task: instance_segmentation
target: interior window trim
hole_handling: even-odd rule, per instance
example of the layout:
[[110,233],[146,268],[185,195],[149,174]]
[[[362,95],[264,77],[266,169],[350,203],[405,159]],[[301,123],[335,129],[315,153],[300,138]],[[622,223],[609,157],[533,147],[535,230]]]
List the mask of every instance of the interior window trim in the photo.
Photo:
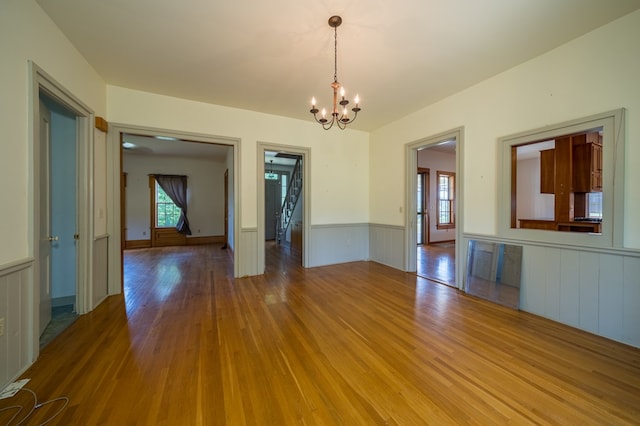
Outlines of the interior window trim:
[[[624,213],[625,125],[625,108],[619,109],[498,138],[498,190],[498,235],[505,238],[538,242],[596,247],[624,248]],[[579,233],[516,228],[511,228],[512,172],[512,147],[537,141],[553,139],[565,135],[577,133],[601,127],[603,132],[603,210],[602,233],[598,235]]]

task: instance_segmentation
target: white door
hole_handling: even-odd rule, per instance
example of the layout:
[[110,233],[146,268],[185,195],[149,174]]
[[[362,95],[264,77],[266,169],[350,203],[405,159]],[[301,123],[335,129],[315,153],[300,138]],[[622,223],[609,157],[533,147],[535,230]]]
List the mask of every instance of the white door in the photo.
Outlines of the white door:
[[39,271],[40,293],[39,316],[39,333],[42,334],[49,323],[51,319],[51,282],[50,278],[51,266],[51,245],[55,238],[51,234],[50,201],[50,146],[51,116],[47,107],[40,101],[40,178],[39,186],[40,192],[40,207],[39,212],[40,216],[39,251]]

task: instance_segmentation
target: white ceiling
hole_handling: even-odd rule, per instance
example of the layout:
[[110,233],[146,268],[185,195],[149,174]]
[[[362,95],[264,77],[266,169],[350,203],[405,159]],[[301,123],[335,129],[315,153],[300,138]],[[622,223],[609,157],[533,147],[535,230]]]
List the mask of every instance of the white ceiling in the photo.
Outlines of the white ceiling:
[[543,53],[640,7],[640,0],[321,0],[314,1],[284,0],[259,1],[255,0],[224,1],[206,0],[36,0],[108,84],[173,96],[312,121],[309,100],[314,94],[320,107],[329,106],[333,73],[333,31],[326,22],[331,15],[342,15],[343,23],[338,29],[338,78],[347,90],[347,97],[360,94],[362,110],[353,128],[372,130]]
[[218,162],[225,162],[228,154],[234,149],[229,146],[209,143],[188,141],[175,139],[170,140],[141,135],[125,134],[122,141],[131,145],[123,145],[125,155],[152,155],[206,159]]
[[[156,137],[132,134],[123,134],[123,139],[124,155],[163,156],[203,159],[219,162],[225,162],[228,156],[233,155],[233,147],[226,145],[191,141],[183,139],[169,138],[162,136]],[[265,164],[292,166],[296,163],[296,159],[289,155],[283,156],[281,153],[273,151],[265,151]]]

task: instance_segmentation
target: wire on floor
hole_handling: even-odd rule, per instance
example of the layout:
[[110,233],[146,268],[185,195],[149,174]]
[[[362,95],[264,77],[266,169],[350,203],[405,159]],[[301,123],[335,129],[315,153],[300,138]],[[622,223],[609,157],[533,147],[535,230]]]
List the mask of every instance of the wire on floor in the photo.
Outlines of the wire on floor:
[[25,407],[20,405],[11,406],[0,409],[0,412],[10,411],[8,410],[17,409],[16,413],[12,416],[6,424],[6,426],[19,426],[25,423],[32,415],[38,409],[56,402],[63,401],[64,403],[54,414],[44,421],[38,424],[41,426],[45,425],[51,421],[60,414],[69,404],[69,397],[59,397],[45,402],[39,403],[36,393],[28,388],[24,387],[19,391],[25,391],[31,393],[34,399],[34,403],[27,415],[15,424],[12,423],[19,415]]

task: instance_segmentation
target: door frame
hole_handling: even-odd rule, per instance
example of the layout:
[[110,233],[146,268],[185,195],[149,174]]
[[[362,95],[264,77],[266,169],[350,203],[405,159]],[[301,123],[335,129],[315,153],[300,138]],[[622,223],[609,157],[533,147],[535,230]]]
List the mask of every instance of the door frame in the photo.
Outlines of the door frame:
[[228,202],[229,196],[228,184],[229,178],[229,169],[227,168],[224,174],[224,242],[223,247],[225,250],[228,246],[229,234],[228,230],[229,214]]
[[[422,215],[423,231],[423,245],[428,245],[430,242],[430,226],[431,206],[429,196],[430,198],[430,168],[426,168],[418,167],[416,174],[419,175],[424,175],[423,184],[423,211]],[[416,207],[417,205],[417,199],[416,201]]]
[[92,309],[92,289],[91,280],[93,273],[94,207],[93,168],[94,161],[93,134],[95,116],[92,110],[32,61],[28,61],[30,82],[29,87],[29,198],[28,215],[29,227],[28,250],[34,261],[33,292],[29,307],[32,319],[30,340],[32,358],[36,359],[39,353],[39,310],[34,308],[39,303],[40,293],[39,273],[40,269],[39,250],[40,218],[40,196],[39,183],[41,175],[40,156],[39,102],[41,92],[76,115],[76,142],[77,168],[76,172],[77,192],[77,218],[76,285],[76,310],[78,314],[84,314]]
[[109,294],[120,294],[123,290],[123,271],[122,267],[123,245],[122,224],[121,195],[122,153],[121,134],[126,133],[152,137],[157,136],[163,136],[198,142],[230,146],[233,151],[233,168],[232,172],[233,190],[234,245],[233,250],[234,277],[240,277],[241,244],[239,244],[240,202],[239,188],[240,156],[240,139],[227,137],[150,127],[116,123],[109,123],[107,155],[107,216],[114,219],[108,224],[108,232],[113,242],[109,245],[108,262],[108,269],[109,273],[108,284]]
[[264,161],[266,151],[270,151],[285,152],[301,156],[303,168],[303,243],[302,265],[305,269],[310,263],[310,246],[311,234],[310,217],[311,207],[310,203],[311,195],[310,191],[311,185],[311,149],[303,147],[277,144],[262,142],[258,142],[257,147],[257,161],[256,168],[257,174],[258,216],[257,239],[257,272],[264,275],[265,269],[265,180],[264,178],[265,166]]
[[406,191],[405,200],[405,271],[410,272],[417,272],[417,238],[416,231],[417,194],[416,173],[418,167],[417,160],[418,150],[435,146],[444,141],[454,139],[456,140],[456,180],[455,184],[456,198],[455,214],[456,220],[456,250],[455,268],[456,278],[456,288],[464,290],[463,268],[464,264],[463,229],[463,175],[464,127],[459,127],[405,145],[405,187]]

